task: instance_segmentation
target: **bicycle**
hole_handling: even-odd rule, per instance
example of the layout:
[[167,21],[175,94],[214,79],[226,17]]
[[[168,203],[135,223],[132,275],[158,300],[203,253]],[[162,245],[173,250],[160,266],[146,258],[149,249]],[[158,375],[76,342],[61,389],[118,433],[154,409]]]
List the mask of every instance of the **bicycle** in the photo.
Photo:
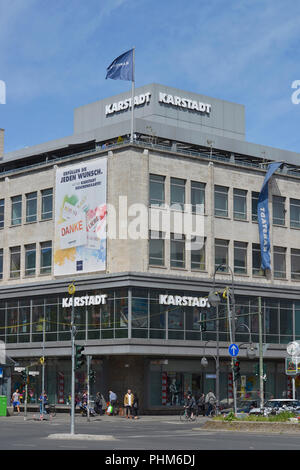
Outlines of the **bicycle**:
[[218,415],[219,413],[219,411],[217,405],[213,404],[212,406],[213,406],[209,414],[209,417],[214,417]]
[[196,421],[196,413],[194,410],[193,417],[191,410],[187,408],[185,408],[180,414],[180,421],[185,422],[189,421],[194,422]]

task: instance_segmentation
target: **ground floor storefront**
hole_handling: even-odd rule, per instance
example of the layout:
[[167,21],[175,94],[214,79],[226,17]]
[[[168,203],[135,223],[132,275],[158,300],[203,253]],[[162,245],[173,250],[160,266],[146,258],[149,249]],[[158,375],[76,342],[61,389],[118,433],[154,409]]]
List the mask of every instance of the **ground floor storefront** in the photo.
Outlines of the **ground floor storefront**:
[[[100,358],[92,356],[91,367],[95,372],[95,382],[90,384],[91,395],[95,396],[98,391],[108,400],[109,389],[117,393],[119,404],[123,404],[124,396],[128,388],[132,389],[133,393],[138,395],[141,410],[148,412],[162,410],[170,410],[183,405],[188,392],[192,392],[196,398],[210,390],[216,392],[216,379],[215,360],[208,357],[208,367],[202,368],[200,358],[188,358],[181,357],[175,358],[114,355]],[[70,404],[71,377],[71,358],[48,358],[45,363],[45,387],[50,403],[62,404],[66,405]],[[284,359],[281,360],[268,360],[264,362],[267,379],[264,384],[265,398],[276,397],[276,398],[291,397],[292,391],[291,377],[286,376],[284,368]],[[240,361],[241,377],[237,383],[237,396],[242,399],[257,399],[259,395],[259,381],[256,371],[257,363],[258,359]],[[31,364],[30,370],[35,374],[29,375],[28,390],[28,403],[37,403],[42,389],[42,366],[32,358],[24,358],[18,360],[17,368]],[[230,401],[233,395],[233,389],[230,360],[226,358],[220,358],[220,400],[224,403]],[[75,391],[78,396],[87,388],[87,370],[84,364],[81,369],[76,372]],[[21,373],[13,370],[11,378],[11,392],[19,389],[23,401],[25,397],[25,384]],[[296,379],[296,395],[300,397],[300,383]]]
[[[117,394],[121,402],[129,387],[140,397],[141,408],[145,410],[166,409],[182,405],[189,390],[196,396],[212,389],[216,394],[216,346],[219,342],[220,373],[219,378],[220,401],[232,398],[232,377],[228,347],[230,343],[230,325],[228,313],[228,302],[224,299],[216,308],[208,303],[208,294],[212,288],[212,281],[153,275],[127,274],[78,279],[75,283],[76,292],[73,297],[68,294],[68,280],[44,284],[0,289],[0,340],[5,346],[8,356],[17,363],[17,367],[30,367],[28,389],[31,403],[37,402],[41,392],[42,382],[42,366],[38,359],[45,356],[45,388],[51,402],[66,404],[70,402],[71,382],[71,313],[73,308],[76,328],[75,343],[85,347],[84,353],[92,357],[91,368],[96,372],[95,383],[91,383],[91,393],[101,392],[107,399],[110,388]],[[229,306],[234,316],[234,342],[242,348],[239,356],[241,377],[237,385],[239,396],[246,398],[255,394],[260,387],[257,373],[259,330],[259,304],[262,312],[262,340],[265,348],[264,363],[266,370],[265,395],[278,398],[291,394],[291,380],[285,373],[286,346],[289,342],[300,339],[300,294],[294,289],[277,286],[250,285],[238,283],[234,286],[234,299]],[[0,378],[0,389],[9,394],[19,387],[23,392],[24,382],[22,374],[13,367],[9,367]],[[87,387],[87,371],[84,365],[76,374],[76,394]],[[253,359],[248,359],[246,352],[248,345],[255,345],[256,353]],[[209,365],[205,368],[201,365],[201,358],[205,355]],[[214,287],[219,289],[231,283],[227,280]],[[300,391],[296,379],[296,392]]]

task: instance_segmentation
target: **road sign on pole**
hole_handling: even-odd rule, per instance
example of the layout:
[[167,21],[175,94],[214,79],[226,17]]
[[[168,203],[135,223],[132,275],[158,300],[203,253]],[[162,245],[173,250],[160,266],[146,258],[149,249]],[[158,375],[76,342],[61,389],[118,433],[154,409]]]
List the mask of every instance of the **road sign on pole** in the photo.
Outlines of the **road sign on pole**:
[[236,357],[237,356],[239,352],[239,348],[236,344],[232,343],[232,345],[231,343],[228,349],[229,353],[232,357]]

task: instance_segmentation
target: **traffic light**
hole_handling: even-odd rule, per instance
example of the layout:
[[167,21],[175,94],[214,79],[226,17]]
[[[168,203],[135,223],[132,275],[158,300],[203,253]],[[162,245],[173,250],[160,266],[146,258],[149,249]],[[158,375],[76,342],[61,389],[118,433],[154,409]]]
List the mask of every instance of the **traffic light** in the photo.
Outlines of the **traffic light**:
[[201,321],[200,319],[201,331],[204,332],[205,332],[207,328],[206,323],[206,313],[201,313],[200,315]]
[[89,379],[91,383],[95,383],[96,379],[96,372],[94,370],[90,370],[89,375]]
[[75,369],[79,369],[83,365],[85,358],[82,352],[84,350],[84,346],[76,345],[75,346]]
[[25,370],[21,371],[22,379],[23,383],[24,383],[26,384],[28,380],[28,377],[27,372],[28,371]]
[[233,366],[234,372],[234,381],[237,381],[240,377],[240,365],[239,361],[235,361],[234,364],[234,368]]

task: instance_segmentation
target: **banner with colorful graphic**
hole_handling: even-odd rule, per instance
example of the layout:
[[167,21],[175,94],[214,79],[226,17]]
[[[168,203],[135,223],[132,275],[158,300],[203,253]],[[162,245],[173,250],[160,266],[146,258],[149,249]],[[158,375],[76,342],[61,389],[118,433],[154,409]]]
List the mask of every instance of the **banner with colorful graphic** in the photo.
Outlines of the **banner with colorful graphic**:
[[56,174],[55,219],[54,264],[54,275],[65,275],[89,273],[106,270],[106,196],[107,174],[107,159],[102,158],[96,160],[85,162],[57,169]]
[[257,211],[258,218],[259,230],[261,253],[261,265],[262,269],[266,270],[271,268],[270,253],[270,242],[269,229],[270,225],[269,220],[268,197],[268,183],[270,179],[277,169],[283,165],[283,162],[276,162],[269,164],[268,169],[263,184],[262,188],[259,194],[258,205],[258,213]]

